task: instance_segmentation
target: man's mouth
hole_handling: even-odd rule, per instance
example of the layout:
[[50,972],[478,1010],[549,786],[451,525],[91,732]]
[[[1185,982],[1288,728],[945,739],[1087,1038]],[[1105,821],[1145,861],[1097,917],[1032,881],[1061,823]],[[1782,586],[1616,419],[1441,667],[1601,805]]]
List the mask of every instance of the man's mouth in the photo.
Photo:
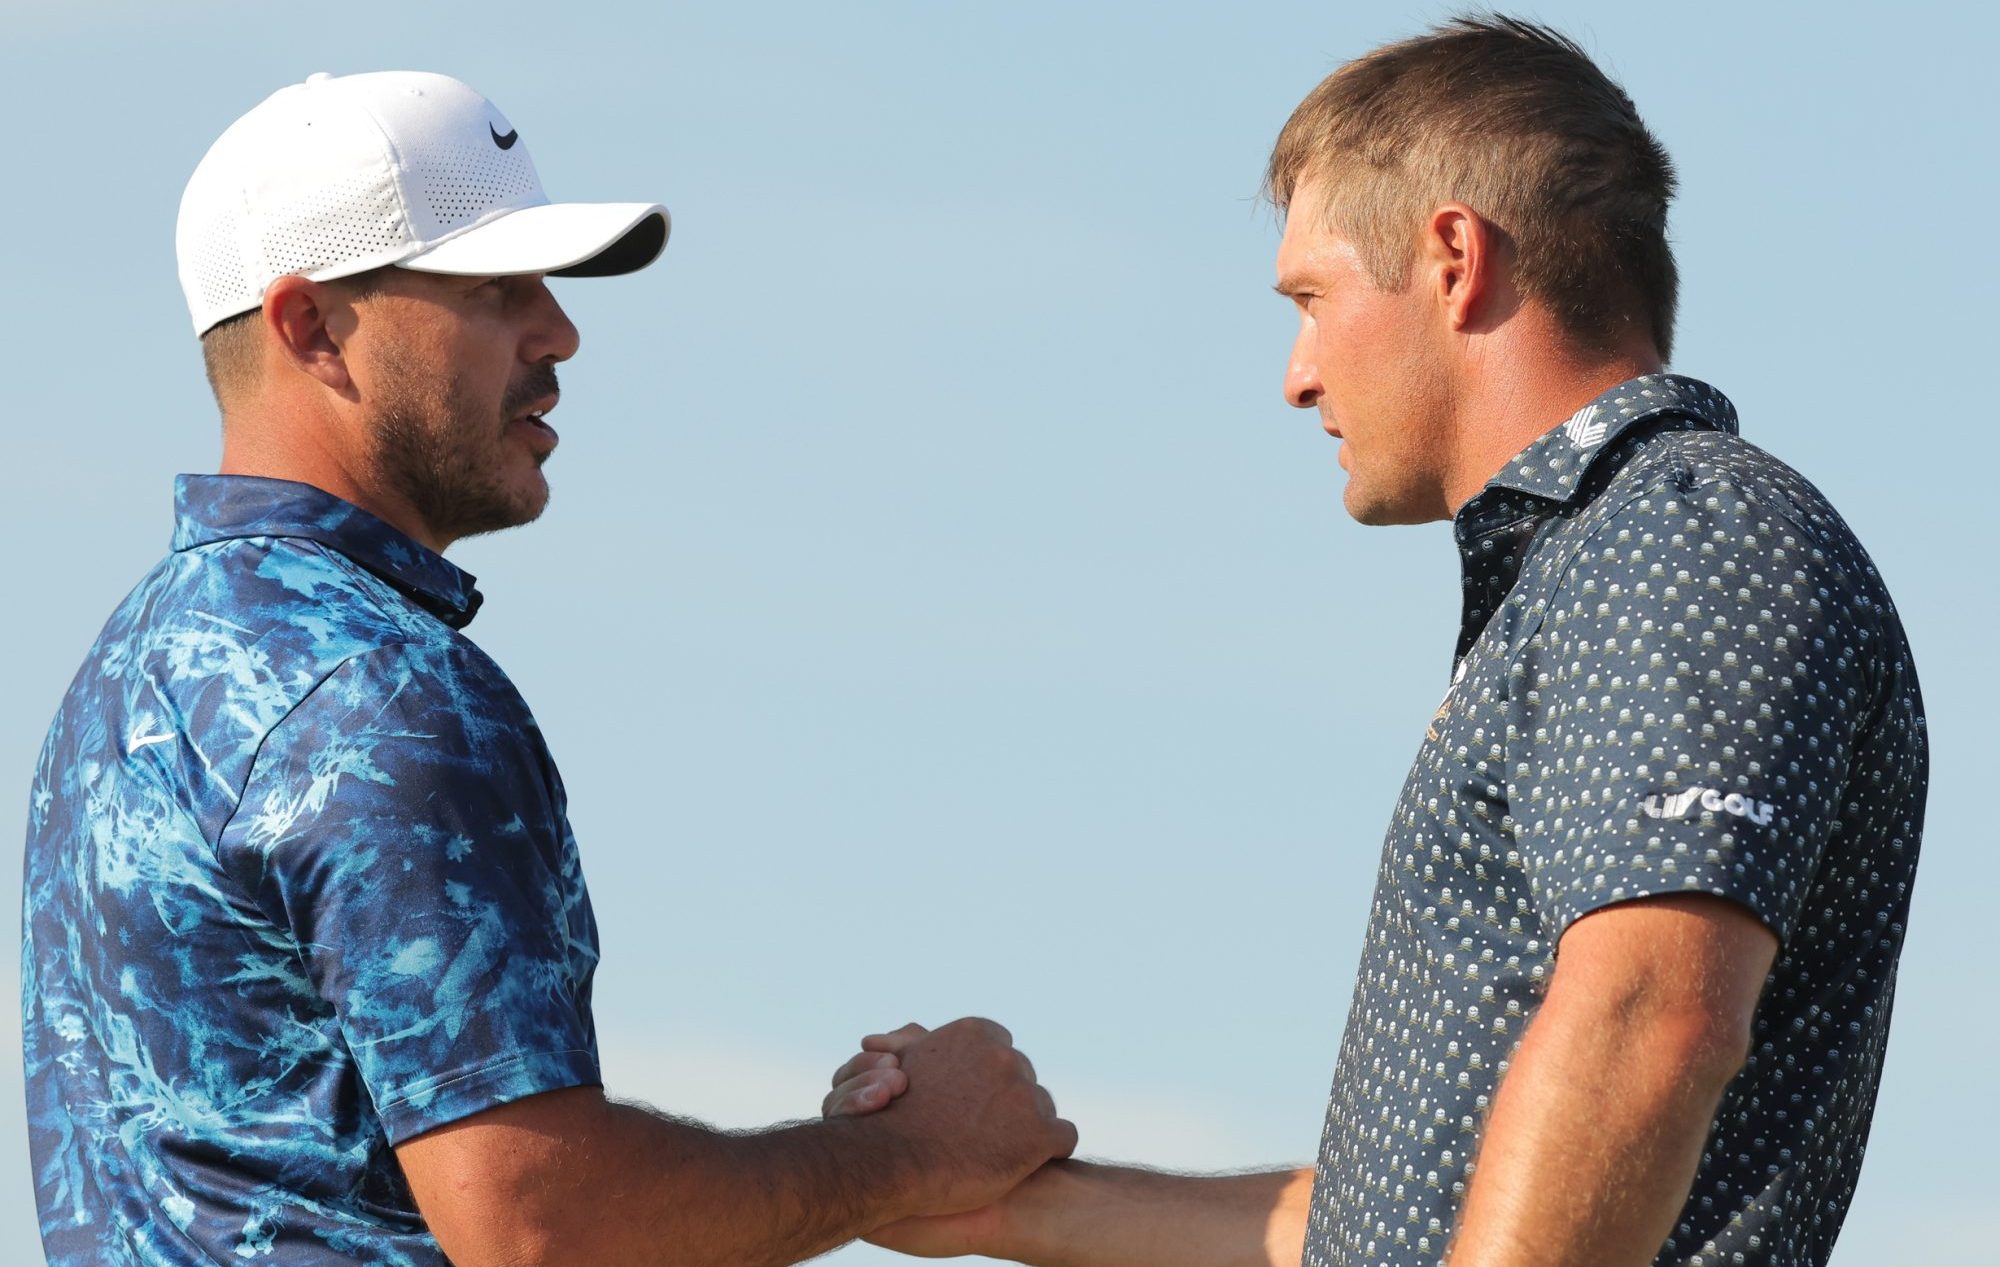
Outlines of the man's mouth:
[[559,395],[551,394],[531,402],[528,409],[510,419],[510,423],[517,422],[545,441],[547,449],[553,449],[559,438],[558,434],[548,422],[546,415],[554,409],[559,400]]

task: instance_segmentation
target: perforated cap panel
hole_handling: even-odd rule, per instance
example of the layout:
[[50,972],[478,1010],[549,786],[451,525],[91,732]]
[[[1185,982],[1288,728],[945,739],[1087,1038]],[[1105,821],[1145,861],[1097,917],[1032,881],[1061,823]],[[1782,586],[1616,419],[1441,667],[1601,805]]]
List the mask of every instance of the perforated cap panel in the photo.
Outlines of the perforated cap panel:
[[517,207],[542,201],[540,186],[523,153],[519,159],[488,144],[483,150],[476,147],[439,148],[428,153],[412,169],[419,176],[410,192],[418,205],[412,208],[413,216],[425,213],[436,227],[446,231],[474,222],[499,207]]
[[291,274],[309,275],[356,260],[378,258],[411,242],[393,185],[373,175],[359,174],[299,192],[279,204],[265,208],[259,242],[266,285],[270,279]]
[[[191,309],[217,311],[230,308],[250,288],[243,262],[239,217],[227,214],[209,214],[201,223],[183,226],[181,234],[181,273]],[[197,318],[197,334],[204,328]]]

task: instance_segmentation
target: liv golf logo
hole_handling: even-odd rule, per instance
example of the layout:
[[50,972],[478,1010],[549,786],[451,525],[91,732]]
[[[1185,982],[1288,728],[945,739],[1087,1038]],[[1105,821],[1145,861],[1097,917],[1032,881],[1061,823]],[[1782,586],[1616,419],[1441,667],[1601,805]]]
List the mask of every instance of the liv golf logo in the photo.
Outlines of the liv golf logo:
[[1649,816],[1658,819],[1681,818],[1697,803],[1707,812],[1723,812],[1746,819],[1759,826],[1767,825],[1773,816],[1774,806],[1770,803],[1755,800],[1736,793],[1722,794],[1707,788],[1692,788],[1682,792],[1656,794],[1648,797],[1643,804],[1644,812]]

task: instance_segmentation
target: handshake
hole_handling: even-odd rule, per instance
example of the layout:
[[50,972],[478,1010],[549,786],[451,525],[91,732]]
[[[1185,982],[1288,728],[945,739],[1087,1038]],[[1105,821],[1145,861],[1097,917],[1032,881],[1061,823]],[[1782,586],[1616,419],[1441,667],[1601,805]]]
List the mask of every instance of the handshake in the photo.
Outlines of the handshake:
[[746,1132],[721,1131],[607,1097],[592,1084],[525,1097],[408,1140],[396,1152],[430,1232],[451,1262],[464,1267],[787,1267],[857,1238],[922,1258],[979,1254],[1049,1267],[1296,1267],[1301,1253],[1311,1170],[1197,1177],[1068,1160],[1079,1139],[1006,1029],[986,1019],[961,1019],[931,1030],[914,1024],[870,1037],[834,1074],[821,1119]]
[[1038,1081],[1034,1067],[1003,1026],[985,1019],[965,1018],[931,1030],[915,1024],[864,1038],[859,1051],[836,1071],[821,1110],[828,1121],[881,1115],[873,1126],[893,1131],[907,1150],[918,1179],[911,1189],[910,1213],[867,1234],[869,1242],[925,1258],[978,1253],[1006,1257],[1007,1199],[1048,1163],[1069,1157],[1079,1140],[1075,1126],[1059,1116],[1052,1096]]

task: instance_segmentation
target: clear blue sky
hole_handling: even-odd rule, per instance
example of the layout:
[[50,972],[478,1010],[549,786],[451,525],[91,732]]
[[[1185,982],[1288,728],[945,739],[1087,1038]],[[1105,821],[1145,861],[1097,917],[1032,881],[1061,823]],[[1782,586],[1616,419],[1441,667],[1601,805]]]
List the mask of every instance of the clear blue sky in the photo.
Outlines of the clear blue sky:
[[[639,277],[562,285],[585,348],[565,374],[553,506],[541,524],[454,550],[489,596],[472,634],[516,676],[562,760],[604,938],[597,1013],[612,1090],[734,1126],[813,1113],[825,1074],[865,1030],[982,1011],[1010,1024],[1082,1131],[1084,1153],[1199,1168],[1307,1160],[1313,1153],[1386,816],[1450,667],[1457,569],[1445,529],[1363,529],[1344,519],[1334,445],[1278,395],[1292,315],[1269,288],[1277,227],[1254,197],[1264,152],[1294,102],[1339,61],[1445,14],[1444,6],[967,4],[331,6],[0,0],[0,100],[9,121],[0,343],[9,352],[7,634],[0,709],[0,822],[19,825],[42,728],[105,613],[167,546],[172,473],[213,467],[218,434],[173,274],[172,219],[184,178],[218,131],[271,90],[313,72],[415,67],[457,74],[502,104],[558,198],[665,200],[676,224],[665,260]],[[1625,84],[1679,163],[1685,189],[1672,223],[1686,281],[1677,368],[1732,394],[1753,437],[1826,488],[1871,549],[1903,607],[1929,698],[1936,756],[1930,820],[1875,1138],[1838,1263],[1986,1264],[2000,1233],[1989,1186],[1995,1021],[1990,973],[1995,587],[1983,558],[1997,457],[1988,390],[1994,177],[1990,5],[1558,5],[1529,11],[1578,35]],[[0,1262],[37,1262],[13,1008],[0,1027]],[[18,865],[0,867],[0,909],[17,919]],[[843,1267],[897,1261],[864,1247],[835,1255]]]

